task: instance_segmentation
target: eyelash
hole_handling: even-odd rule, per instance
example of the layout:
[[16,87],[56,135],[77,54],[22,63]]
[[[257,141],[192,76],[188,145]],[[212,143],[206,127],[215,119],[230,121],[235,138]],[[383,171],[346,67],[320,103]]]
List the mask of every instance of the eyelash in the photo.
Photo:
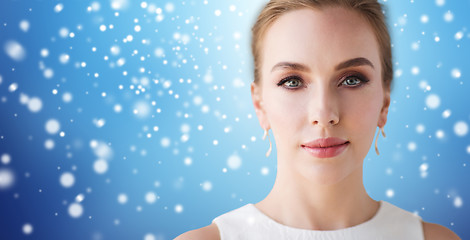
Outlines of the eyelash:
[[[302,87],[303,85],[302,86],[303,83],[302,78],[296,75],[292,75],[285,78],[284,78],[277,83],[277,86],[283,87],[288,90],[296,90]],[[351,78],[356,79],[360,81],[358,84],[347,88],[356,88],[366,84],[366,83],[370,81],[361,74],[358,73],[354,73],[356,74],[350,74],[343,77],[341,82],[340,85],[344,85],[343,84],[346,80]],[[295,88],[284,87],[284,84],[291,80],[297,80],[300,82],[300,86]]]

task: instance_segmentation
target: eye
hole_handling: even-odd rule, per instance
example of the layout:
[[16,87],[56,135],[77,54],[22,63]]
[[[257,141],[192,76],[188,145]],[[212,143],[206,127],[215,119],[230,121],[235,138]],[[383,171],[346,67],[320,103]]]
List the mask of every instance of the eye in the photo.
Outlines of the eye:
[[348,76],[342,81],[341,85],[347,86],[350,87],[355,87],[360,85],[366,82],[360,78],[355,76]]
[[288,89],[296,89],[302,86],[302,80],[297,76],[290,76],[283,79],[276,85],[281,86],[282,86]]

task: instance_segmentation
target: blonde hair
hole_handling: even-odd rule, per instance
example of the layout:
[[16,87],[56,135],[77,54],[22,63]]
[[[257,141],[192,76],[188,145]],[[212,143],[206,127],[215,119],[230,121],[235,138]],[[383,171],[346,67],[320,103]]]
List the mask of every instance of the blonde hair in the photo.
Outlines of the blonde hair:
[[390,90],[393,77],[392,53],[390,36],[387,28],[384,14],[382,9],[382,5],[375,0],[270,0],[261,11],[252,29],[252,52],[254,59],[254,83],[260,83],[261,75],[260,71],[262,61],[261,57],[262,51],[262,42],[265,33],[275,20],[285,13],[303,8],[321,9],[325,7],[332,7],[336,6],[355,11],[365,18],[372,28],[378,42],[382,69],[383,86]]

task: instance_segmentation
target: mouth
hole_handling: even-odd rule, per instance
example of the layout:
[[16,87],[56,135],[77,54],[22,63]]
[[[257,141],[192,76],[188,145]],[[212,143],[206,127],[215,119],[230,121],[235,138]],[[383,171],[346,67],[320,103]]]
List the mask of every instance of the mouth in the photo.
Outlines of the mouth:
[[345,151],[350,144],[350,142],[346,140],[338,138],[321,138],[305,144],[302,144],[301,147],[305,150],[311,155],[316,158],[331,158],[336,156],[340,154]]
[[329,138],[319,138],[313,141],[301,145],[302,147],[315,148],[324,148],[333,147],[349,143],[349,141],[341,138],[331,137],[327,137]]
[[315,148],[329,148],[339,146],[346,144],[348,144],[351,142],[347,141],[346,142],[339,144],[332,145],[320,146],[313,146],[301,145],[302,147]]

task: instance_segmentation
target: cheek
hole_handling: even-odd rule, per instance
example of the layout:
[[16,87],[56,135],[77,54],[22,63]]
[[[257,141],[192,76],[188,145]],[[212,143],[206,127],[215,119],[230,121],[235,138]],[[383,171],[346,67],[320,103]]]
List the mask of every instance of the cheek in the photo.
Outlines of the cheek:
[[353,97],[344,97],[342,103],[342,120],[341,118],[342,124],[348,131],[349,136],[359,142],[369,145],[372,141],[376,130],[381,108],[382,106],[381,98],[384,98],[380,94],[363,92],[365,94],[357,95]]
[[306,100],[299,94],[293,94],[288,92],[280,91],[276,91],[276,94],[268,94],[264,96],[267,102],[266,111],[267,116],[269,120],[272,130],[275,135],[284,135],[279,140],[285,139],[287,137],[292,137],[298,128],[299,130],[302,126],[303,119],[305,119],[307,112],[303,103]]
[[354,124],[358,126],[366,126],[373,127],[377,123],[379,115],[379,107],[374,103],[361,101],[357,99],[351,99],[351,101],[347,101],[344,105],[343,109],[342,114],[345,119],[342,120],[347,121],[353,121]]

